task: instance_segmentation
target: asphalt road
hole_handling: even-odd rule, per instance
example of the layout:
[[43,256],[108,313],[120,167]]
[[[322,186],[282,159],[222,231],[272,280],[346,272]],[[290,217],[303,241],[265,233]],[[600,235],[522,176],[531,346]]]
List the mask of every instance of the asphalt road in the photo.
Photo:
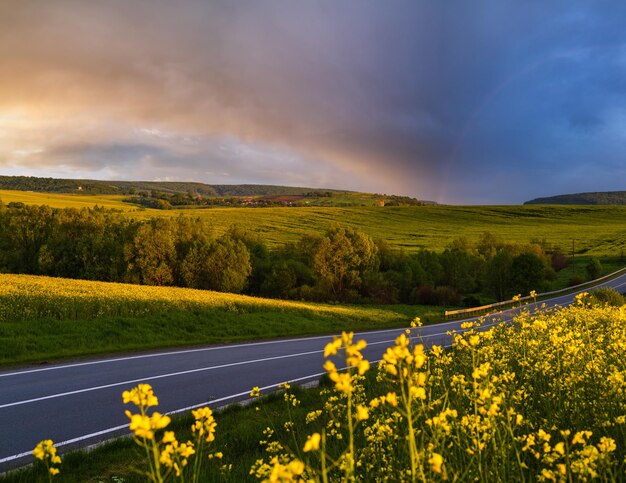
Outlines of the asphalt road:
[[[121,434],[128,434],[121,393],[143,381],[151,384],[160,400],[159,412],[177,413],[208,404],[215,406],[246,399],[252,387],[257,386],[266,392],[276,388],[281,382],[305,382],[315,380],[323,373],[323,347],[333,336],[311,337],[145,353],[130,356],[80,360],[79,362],[23,368],[0,372],[0,472],[32,462],[31,450],[42,439],[52,438],[61,451],[76,447],[85,447]],[[364,338],[368,344],[363,355],[371,361],[379,360],[385,350],[404,329],[359,332],[354,339]],[[450,341],[447,331],[458,329],[463,321],[452,321],[420,328],[421,336],[426,344],[448,345]],[[610,286],[621,292],[626,289],[626,274],[597,286]],[[574,294],[543,300],[550,307],[572,303]],[[516,313],[514,309],[493,317],[508,320]],[[414,328],[412,335],[419,336]]]

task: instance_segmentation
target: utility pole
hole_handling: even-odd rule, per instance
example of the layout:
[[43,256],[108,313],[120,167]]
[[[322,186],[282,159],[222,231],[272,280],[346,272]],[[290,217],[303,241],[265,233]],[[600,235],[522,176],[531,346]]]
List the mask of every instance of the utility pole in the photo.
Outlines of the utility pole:
[[572,261],[574,275],[576,273],[575,258],[575,239],[572,239]]

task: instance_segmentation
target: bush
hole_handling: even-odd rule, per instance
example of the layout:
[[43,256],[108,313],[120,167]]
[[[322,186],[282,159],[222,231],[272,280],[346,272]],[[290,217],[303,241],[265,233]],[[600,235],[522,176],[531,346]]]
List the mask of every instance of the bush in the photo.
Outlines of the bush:
[[621,307],[625,302],[624,296],[619,293],[612,288],[608,287],[603,287],[592,290],[585,299],[585,302],[590,304],[593,306],[604,306],[606,305],[616,307]]
[[569,279],[568,284],[568,286],[571,287],[579,285],[585,282],[584,278],[578,275],[574,275]]
[[592,258],[586,266],[586,271],[590,280],[593,280],[599,277],[602,270],[602,266],[600,262],[597,258]]
[[463,306],[468,308],[477,307],[481,306],[481,300],[475,296],[467,296],[462,299],[462,304]]
[[411,296],[411,302],[415,304],[426,305],[437,305],[438,303],[434,288],[429,285],[421,285],[412,290]]
[[443,306],[460,305],[461,299],[459,293],[455,288],[448,286],[440,286],[435,289],[435,295],[437,300],[437,304]]
[[551,254],[551,265],[555,272],[557,272],[565,268],[569,265],[569,260],[561,251],[556,251]]

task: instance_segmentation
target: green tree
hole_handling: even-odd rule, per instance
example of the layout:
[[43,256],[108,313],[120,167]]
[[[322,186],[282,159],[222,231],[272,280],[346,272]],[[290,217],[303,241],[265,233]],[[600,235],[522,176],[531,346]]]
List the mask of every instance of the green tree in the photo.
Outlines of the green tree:
[[154,219],[138,228],[133,240],[127,247],[126,253],[129,266],[129,271],[138,277],[140,283],[151,285],[171,285],[174,281],[174,276],[177,259],[176,246],[176,223],[167,219]]
[[477,262],[476,257],[472,257],[468,252],[460,249],[446,249],[440,256],[440,261],[442,269],[442,276],[440,281],[440,285],[450,286],[462,293],[472,292],[476,285],[476,276],[477,272],[476,265]]
[[362,283],[363,275],[374,267],[376,262],[376,246],[370,237],[359,229],[334,228],[327,233],[318,246],[313,259],[313,269],[318,277],[319,287],[327,296],[339,300],[344,300],[355,296]]
[[540,257],[534,253],[527,252],[519,255],[513,259],[511,266],[513,286],[513,290],[518,293],[526,295],[533,290],[539,291],[543,287],[545,272],[545,267],[544,263]]
[[432,286],[435,286],[443,276],[443,269],[438,254],[432,251],[421,249],[417,255],[417,260],[424,273],[424,279],[419,282],[419,284],[424,284]]
[[497,300],[503,300],[511,294],[512,290],[512,269],[513,257],[509,251],[505,249],[501,249],[485,263],[484,278],[485,286]]
[[480,237],[477,244],[477,253],[481,256],[486,260],[493,258],[497,253],[504,245],[503,240],[499,237],[489,232],[484,232]]
[[597,279],[602,271],[602,264],[598,259],[594,257],[589,262],[586,266],[586,271],[590,280]]
[[190,287],[220,291],[238,293],[244,289],[252,270],[249,251],[244,243],[225,234],[210,245],[201,245],[192,249],[183,263],[182,271],[185,282]]
[[48,206],[25,206],[18,209],[11,209],[7,225],[5,253],[5,262],[9,271],[20,273],[39,273],[39,252],[48,240],[52,229],[53,217],[53,210]]
[[284,298],[289,298],[292,291],[296,288],[297,282],[297,275],[294,269],[288,262],[283,260],[274,264],[269,274],[264,280],[261,287],[261,294],[271,297]]

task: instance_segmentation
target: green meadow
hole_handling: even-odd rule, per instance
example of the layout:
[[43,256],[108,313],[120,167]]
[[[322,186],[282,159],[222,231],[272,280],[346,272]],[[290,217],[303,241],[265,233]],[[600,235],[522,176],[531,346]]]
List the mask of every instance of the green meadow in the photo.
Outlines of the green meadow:
[[626,246],[626,206],[557,206],[551,205],[479,206],[354,207],[211,208],[166,210],[142,209],[123,202],[121,196],[81,196],[0,190],[0,198],[5,203],[17,201],[29,204],[45,204],[56,208],[101,206],[122,210],[129,216],[140,219],[155,217],[169,217],[182,216],[199,217],[210,222],[218,235],[233,225],[240,225],[258,234],[270,246],[279,246],[299,240],[303,234],[314,232],[321,233],[335,225],[359,228],[374,238],[387,240],[393,247],[412,252],[422,248],[442,250],[455,238],[466,237],[473,240],[487,230],[509,241],[524,242],[544,239],[549,243],[560,247],[564,253],[571,253],[573,240],[576,254],[603,257],[620,257]]

